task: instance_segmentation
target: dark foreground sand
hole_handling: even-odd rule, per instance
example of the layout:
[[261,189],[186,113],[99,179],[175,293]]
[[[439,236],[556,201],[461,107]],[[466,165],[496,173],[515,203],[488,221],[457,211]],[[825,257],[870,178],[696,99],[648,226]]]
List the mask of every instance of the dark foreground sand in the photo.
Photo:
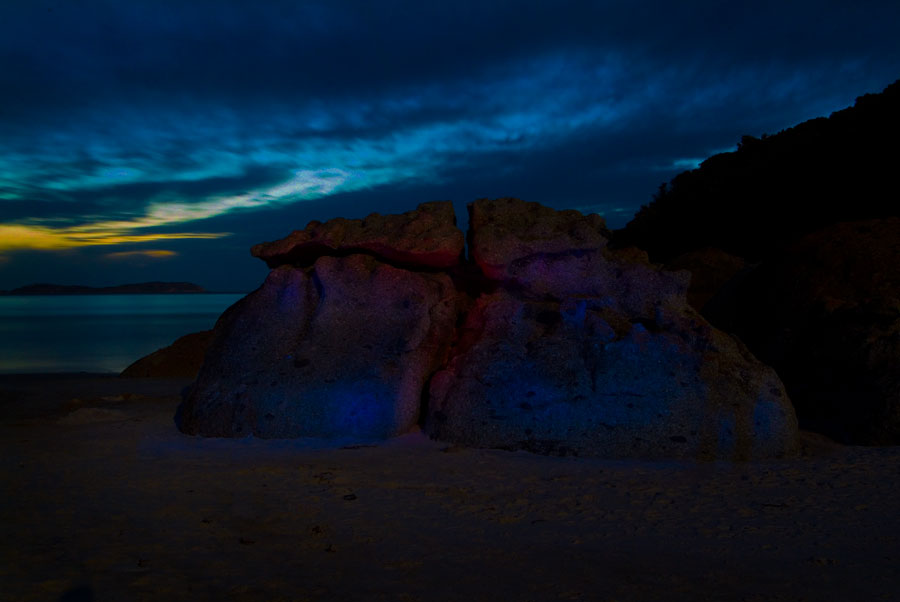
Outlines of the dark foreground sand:
[[415,434],[370,447],[329,448],[314,441],[254,440],[207,440],[180,435],[171,421],[183,381],[84,376],[0,376],[2,468],[0,596],[3,600],[460,600],[464,601],[555,600],[900,600],[900,448],[839,447],[811,441],[803,459],[755,464],[622,462],[452,448]]

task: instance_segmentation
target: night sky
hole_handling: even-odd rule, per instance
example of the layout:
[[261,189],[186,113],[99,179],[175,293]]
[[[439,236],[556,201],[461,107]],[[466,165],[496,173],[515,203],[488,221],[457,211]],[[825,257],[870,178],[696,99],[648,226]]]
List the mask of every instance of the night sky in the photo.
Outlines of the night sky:
[[771,133],[851,105],[859,94],[880,91],[900,76],[900,2],[789,2],[474,2],[146,0],[75,1],[1,0],[0,21],[0,290],[40,282],[97,286],[154,280],[192,281],[213,290],[248,291],[259,285],[267,268],[248,254],[251,244],[282,237],[312,220],[406,211],[428,200],[454,200],[460,219],[466,203],[481,197],[515,196],[553,206],[603,214],[611,227],[622,227],[663,182],[714,153],[733,150],[743,134]]

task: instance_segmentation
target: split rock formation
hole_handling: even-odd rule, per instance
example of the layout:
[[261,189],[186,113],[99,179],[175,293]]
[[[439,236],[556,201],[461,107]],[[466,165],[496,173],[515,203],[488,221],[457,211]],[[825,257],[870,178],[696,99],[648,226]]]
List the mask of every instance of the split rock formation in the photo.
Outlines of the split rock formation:
[[208,436],[313,437],[375,439],[403,434],[420,422],[432,437],[461,445],[608,457],[744,459],[784,457],[797,451],[797,426],[794,410],[775,371],[756,360],[739,341],[713,328],[685,301],[690,273],[665,271],[649,263],[645,253],[635,249],[609,250],[609,233],[601,217],[557,210],[515,199],[481,200],[470,204],[469,262],[450,202],[428,203],[402,215],[314,223],[282,240],[255,246],[252,253],[273,268],[263,285],[224,313],[218,322],[200,374],[179,408],[175,421],[184,432]]

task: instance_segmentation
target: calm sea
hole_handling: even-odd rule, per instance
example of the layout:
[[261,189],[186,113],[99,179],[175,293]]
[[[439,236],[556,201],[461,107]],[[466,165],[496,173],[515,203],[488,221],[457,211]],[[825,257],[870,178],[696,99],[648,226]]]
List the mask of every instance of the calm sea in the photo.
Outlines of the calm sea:
[[184,334],[212,328],[221,312],[245,295],[241,294],[165,294],[153,295],[0,296],[0,373],[49,372],[119,372],[137,359],[171,343]]

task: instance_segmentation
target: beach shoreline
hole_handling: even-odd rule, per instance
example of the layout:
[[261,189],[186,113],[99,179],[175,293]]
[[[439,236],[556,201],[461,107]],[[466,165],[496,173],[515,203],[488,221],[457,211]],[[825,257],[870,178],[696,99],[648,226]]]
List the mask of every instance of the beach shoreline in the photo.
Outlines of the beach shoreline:
[[429,439],[419,432],[380,443],[345,445],[309,440],[206,439],[178,433],[172,417],[188,379],[122,378],[112,374],[59,375],[0,375],[3,517],[1,599],[18,600],[498,600],[757,600],[896,599],[895,569],[900,559],[900,525],[895,517],[900,491],[900,447],[843,447],[806,433],[802,458],[762,462],[655,462],[546,457],[523,452],[459,448]]

